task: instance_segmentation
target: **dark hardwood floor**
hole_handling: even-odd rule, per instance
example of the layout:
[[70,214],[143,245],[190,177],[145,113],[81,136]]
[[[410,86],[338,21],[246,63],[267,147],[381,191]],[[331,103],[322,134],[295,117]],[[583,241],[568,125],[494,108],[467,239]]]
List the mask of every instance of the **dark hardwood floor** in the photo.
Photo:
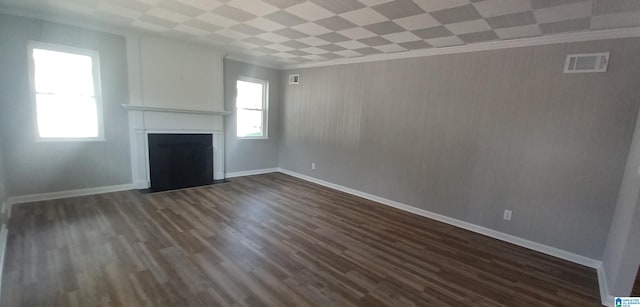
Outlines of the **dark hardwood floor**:
[[131,191],[19,205],[15,206],[9,225],[9,234],[2,286],[2,306],[368,306],[600,306],[596,272],[591,269],[310,183],[279,173],[232,179],[230,183],[155,194],[143,194]]
[[637,274],[635,282],[633,287],[631,296],[638,297],[640,297],[640,268]]

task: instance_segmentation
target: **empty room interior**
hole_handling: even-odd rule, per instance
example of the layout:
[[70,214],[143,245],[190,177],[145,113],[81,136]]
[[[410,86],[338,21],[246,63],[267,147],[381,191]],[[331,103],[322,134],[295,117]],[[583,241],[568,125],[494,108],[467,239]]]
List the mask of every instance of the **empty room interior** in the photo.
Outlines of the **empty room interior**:
[[0,306],[624,306],[633,306],[631,297],[640,297],[640,31],[640,0],[0,0]]

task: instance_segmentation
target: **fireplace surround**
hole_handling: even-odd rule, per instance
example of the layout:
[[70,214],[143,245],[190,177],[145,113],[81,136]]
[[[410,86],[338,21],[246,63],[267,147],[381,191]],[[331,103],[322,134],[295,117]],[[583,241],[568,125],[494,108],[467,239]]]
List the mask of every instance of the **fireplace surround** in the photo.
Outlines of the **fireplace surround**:
[[136,189],[146,189],[151,187],[151,180],[149,148],[149,136],[157,134],[183,134],[187,135],[200,134],[210,135],[212,147],[210,151],[213,159],[212,165],[213,180],[220,180],[224,179],[224,116],[230,113],[225,111],[193,110],[127,105],[122,106],[129,111],[129,121],[131,152],[132,178]]

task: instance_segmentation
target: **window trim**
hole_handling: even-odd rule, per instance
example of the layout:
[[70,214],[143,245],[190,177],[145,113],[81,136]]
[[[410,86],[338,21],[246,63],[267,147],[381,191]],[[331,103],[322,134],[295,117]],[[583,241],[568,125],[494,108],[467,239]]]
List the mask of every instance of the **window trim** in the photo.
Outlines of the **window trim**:
[[[269,138],[268,130],[269,125],[268,121],[269,105],[269,80],[243,76],[239,76],[235,83],[235,96],[234,100],[235,110],[235,121],[236,119],[235,130],[236,128],[235,134],[236,138],[240,140],[268,140]],[[263,121],[263,136],[238,136],[237,132],[238,124],[237,110],[239,109],[237,103],[237,98],[238,94],[237,89],[237,81],[242,81],[262,84],[263,88],[262,95],[263,95],[262,100],[263,110],[253,109],[245,109],[250,110],[262,111]]]
[[[30,93],[34,133],[36,142],[102,142],[106,141],[104,129],[103,106],[102,97],[100,65],[100,59],[99,52],[95,50],[81,48],[51,43],[36,41],[27,41],[27,48],[28,66]],[[37,108],[37,104],[35,84],[35,65],[33,55],[33,49],[42,49],[73,54],[82,55],[91,57],[92,63],[92,74],[94,86],[97,115],[98,129],[98,136],[94,137],[41,137],[39,133]]]

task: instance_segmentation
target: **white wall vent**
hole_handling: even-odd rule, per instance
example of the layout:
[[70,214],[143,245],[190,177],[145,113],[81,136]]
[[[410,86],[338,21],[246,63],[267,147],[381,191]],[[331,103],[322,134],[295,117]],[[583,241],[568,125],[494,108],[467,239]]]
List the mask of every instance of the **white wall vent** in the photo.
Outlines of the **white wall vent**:
[[581,73],[602,72],[606,72],[609,61],[610,52],[604,53],[578,54],[568,55],[566,61],[565,66],[564,73]]
[[300,84],[300,78],[299,74],[295,74],[293,75],[289,75],[289,84]]

